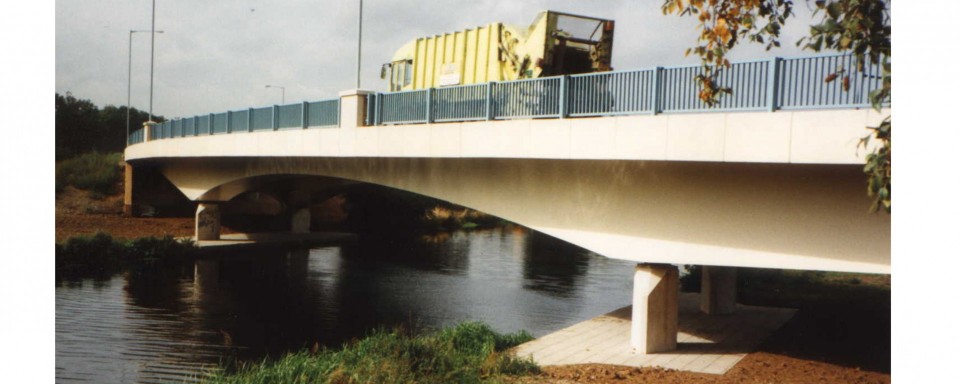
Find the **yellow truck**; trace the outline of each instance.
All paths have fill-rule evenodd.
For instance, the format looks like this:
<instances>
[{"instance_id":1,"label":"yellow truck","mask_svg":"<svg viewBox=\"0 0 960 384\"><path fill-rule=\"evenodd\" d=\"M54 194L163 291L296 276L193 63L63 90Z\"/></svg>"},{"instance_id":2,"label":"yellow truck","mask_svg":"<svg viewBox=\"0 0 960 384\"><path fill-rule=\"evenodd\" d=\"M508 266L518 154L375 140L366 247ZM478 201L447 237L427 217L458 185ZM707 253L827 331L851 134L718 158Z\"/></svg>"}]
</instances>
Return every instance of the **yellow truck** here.
<instances>
[{"instance_id":1,"label":"yellow truck","mask_svg":"<svg viewBox=\"0 0 960 384\"><path fill-rule=\"evenodd\" d=\"M429 37L418 38L406 44L395 53L390 63L383 64L380 78L389 78L389 88L391 92L499 81L593 72L609 71L612 52L614 21L553 11L542 11L528 28L522 28L498 22L475 28Z\"/></svg>"}]
</instances>

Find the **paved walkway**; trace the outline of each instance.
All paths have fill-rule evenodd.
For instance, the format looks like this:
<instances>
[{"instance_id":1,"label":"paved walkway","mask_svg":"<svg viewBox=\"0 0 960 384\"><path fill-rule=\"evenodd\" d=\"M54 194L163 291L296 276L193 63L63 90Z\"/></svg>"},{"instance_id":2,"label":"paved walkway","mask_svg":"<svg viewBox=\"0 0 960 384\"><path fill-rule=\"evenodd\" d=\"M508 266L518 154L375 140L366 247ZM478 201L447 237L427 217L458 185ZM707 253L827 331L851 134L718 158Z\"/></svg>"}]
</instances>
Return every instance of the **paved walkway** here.
<instances>
[{"instance_id":1,"label":"paved walkway","mask_svg":"<svg viewBox=\"0 0 960 384\"><path fill-rule=\"evenodd\" d=\"M293 245L297 244L312 245L334 244L356 240L356 234L337 232L319 232L301 233L297 234L286 232L279 232L275 233L248 233L222 234L220 240L208 240L196 241L197 246L204 249L231 249L239 247L245 247L253 245Z\"/></svg>"},{"instance_id":2,"label":"paved walkway","mask_svg":"<svg viewBox=\"0 0 960 384\"><path fill-rule=\"evenodd\" d=\"M678 349L672 352L644 355L635 353L630 345L630 329L631 307L626 307L555 332L516 347L517 356L531 356L541 366L591 363L646 367L660 366L664 368L713 374L724 374L765 339L794 316L795 309L774 308L737 305L737 314L709 316L699 312L699 293L681 293L679 299L679 322Z\"/></svg>"}]
</instances>

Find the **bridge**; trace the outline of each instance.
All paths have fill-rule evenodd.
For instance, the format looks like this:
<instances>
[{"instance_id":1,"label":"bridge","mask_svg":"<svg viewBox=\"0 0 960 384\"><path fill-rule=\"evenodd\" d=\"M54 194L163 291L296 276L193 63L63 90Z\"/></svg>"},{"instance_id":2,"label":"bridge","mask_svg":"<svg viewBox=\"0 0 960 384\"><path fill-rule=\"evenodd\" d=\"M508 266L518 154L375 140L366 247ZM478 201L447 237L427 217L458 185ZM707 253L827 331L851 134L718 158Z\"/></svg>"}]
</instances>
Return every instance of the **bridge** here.
<instances>
[{"instance_id":1,"label":"bridge","mask_svg":"<svg viewBox=\"0 0 960 384\"><path fill-rule=\"evenodd\" d=\"M718 82L734 91L716 107L701 103L693 77L700 67L655 68L384 93L355 90L341 92L339 98L217 113L151 124L131 134L127 150L127 207L134 203L134 173L159 172L197 206L196 239L218 239L221 206L247 191L268 191L284 198L293 233L310 231L310 203L325 200L352 183L372 183L437 198L495 215L607 256L636 262L631 344L642 354L676 348L678 264L705 265L701 308L707 313L727 313L735 307L735 266L876 273L890 273L890 216L869 212L860 140L890 112L871 110L867 94L881 86L878 68L857 72L850 56L817 56L736 63L723 71ZM822 79L840 68L852 74L847 91L839 81L826 82Z\"/></svg>"}]
</instances>

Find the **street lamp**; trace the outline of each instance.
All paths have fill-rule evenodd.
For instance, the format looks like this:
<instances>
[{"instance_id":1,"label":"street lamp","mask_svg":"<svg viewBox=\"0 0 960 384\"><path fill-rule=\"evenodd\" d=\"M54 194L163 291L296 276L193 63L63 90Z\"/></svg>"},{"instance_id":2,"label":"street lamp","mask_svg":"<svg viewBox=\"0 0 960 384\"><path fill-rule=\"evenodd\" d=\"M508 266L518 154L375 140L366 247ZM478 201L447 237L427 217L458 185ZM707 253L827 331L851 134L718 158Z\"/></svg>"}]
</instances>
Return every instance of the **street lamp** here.
<instances>
[{"instance_id":1,"label":"street lamp","mask_svg":"<svg viewBox=\"0 0 960 384\"><path fill-rule=\"evenodd\" d=\"M359 0L358 30L358 40L357 63L357 72L356 87L359 91L361 83L361 57L362 35L362 17L363 1Z\"/></svg>"},{"instance_id":2,"label":"street lamp","mask_svg":"<svg viewBox=\"0 0 960 384\"><path fill-rule=\"evenodd\" d=\"M285 88L284 86L270 85L266 85L265 88L277 88L281 89L281 105L284 104L285 104Z\"/></svg>"},{"instance_id":3,"label":"street lamp","mask_svg":"<svg viewBox=\"0 0 960 384\"><path fill-rule=\"evenodd\" d=\"M128 83L127 102L126 131L128 140L129 140L130 130L130 118L131 96L132 63L132 37L134 33L152 32L148 30L129 30L128 47ZM156 33L162 33L165 31L159 30L161 31L156 31Z\"/></svg>"},{"instance_id":4,"label":"street lamp","mask_svg":"<svg viewBox=\"0 0 960 384\"><path fill-rule=\"evenodd\" d=\"M154 50L155 30L155 0L152 0L151 25L151 56L150 87L149 114L149 121L153 122L152 118L153 116L152 112L153 102L153 89L154 67L154 56L155 48Z\"/></svg>"}]
</instances>

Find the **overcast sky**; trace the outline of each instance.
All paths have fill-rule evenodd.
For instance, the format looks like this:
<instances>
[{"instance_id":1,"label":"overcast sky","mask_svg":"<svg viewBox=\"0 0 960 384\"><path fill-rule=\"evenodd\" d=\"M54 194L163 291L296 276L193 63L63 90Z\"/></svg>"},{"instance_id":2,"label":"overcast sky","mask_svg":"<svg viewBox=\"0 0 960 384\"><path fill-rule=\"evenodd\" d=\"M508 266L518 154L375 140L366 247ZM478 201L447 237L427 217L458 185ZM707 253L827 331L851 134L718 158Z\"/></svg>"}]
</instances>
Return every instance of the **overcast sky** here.
<instances>
[{"instance_id":1,"label":"overcast sky","mask_svg":"<svg viewBox=\"0 0 960 384\"><path fill-rule=\"evenodd\" d=\"M266 84L286 86L286 103L335 97L339 91L355 88L358 0L212 0L194 1L156 0L156 30L165 30L155 40L154 113L171 118L280 103L280 89L265 89ZM401 45L418 37L459 30L499 21L524 26L531 24L538 12L547 9L616 20L612 66L618 70L697 63L694 57L684 58L684 50L696 43L696 21L691 17L664 16L660 10L661 0L570 1L428 0L410 1L388 0L365 0L363 18L362 89L386 90L386 81L379 78L379 69ZM129 29L150 29L151 0L56 0L56 92L92 100L97 106L126 104ZM806 2L798 1L796 17L789 22L783 38L783 48L768 53L758 45L743 44L733 56L734 60L813 54L797 49L793 44L808 31L811 15ZM147 111L149 103L150 33L133 34L132 106Z\"/></svg>"}]
</instances>

